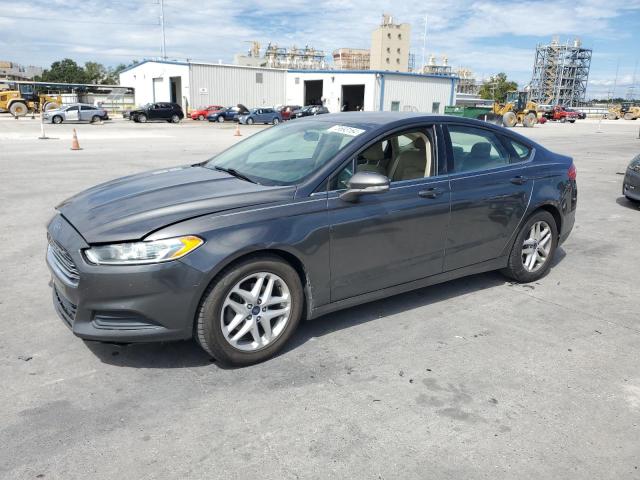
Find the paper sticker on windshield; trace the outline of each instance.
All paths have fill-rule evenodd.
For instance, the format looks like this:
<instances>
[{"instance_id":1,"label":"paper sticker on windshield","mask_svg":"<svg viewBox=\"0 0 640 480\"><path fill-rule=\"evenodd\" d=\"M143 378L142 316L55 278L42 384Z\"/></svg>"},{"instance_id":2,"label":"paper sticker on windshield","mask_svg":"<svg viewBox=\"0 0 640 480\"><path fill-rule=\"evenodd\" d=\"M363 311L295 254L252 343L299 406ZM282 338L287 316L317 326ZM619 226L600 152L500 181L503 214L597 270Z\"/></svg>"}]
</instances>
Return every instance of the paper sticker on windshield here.
<instances>
[{"instance_id":1,"label":"paper sticker on windshield","mask_svg":"<svg viewBox=\"0 0 640 480\"><path fill-rule=\"evenodd\" d=\"M329 132L341 134L354 137L359 135L365 132L365 130L357 128L340 125L336 125L328 129Z\"/></svg>"}]
</instances>

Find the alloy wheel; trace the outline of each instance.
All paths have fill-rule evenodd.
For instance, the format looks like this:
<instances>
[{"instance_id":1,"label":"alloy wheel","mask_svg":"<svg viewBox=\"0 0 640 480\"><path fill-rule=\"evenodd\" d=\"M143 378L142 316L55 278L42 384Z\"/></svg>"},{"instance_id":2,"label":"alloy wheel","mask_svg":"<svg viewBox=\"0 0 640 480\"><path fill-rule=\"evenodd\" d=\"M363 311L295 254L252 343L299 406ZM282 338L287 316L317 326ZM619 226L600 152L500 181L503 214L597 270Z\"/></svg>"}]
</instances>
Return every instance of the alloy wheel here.
<instances>
[{"instance_id":1,"label":"alloy wheel","mask_svg":"<svg viewBox=\"0 0 640 480\"><path fill-rule=\"evenodd\" d=\"M290 319L291 313L291 296L289 288L283 279L277 275L267 272L259 272L250 275L237 282L229 292L223 304L220 317L221 327L224 337L231 346L242 351L257 351L271 344L281 335Z\"/></svg>"},{"instance_id":2,"label":"alloy wheel","mask_svg":"<svg viewBox=\"0 0 640 480\"><path fill-rule=\"evenodd\" d=\"M552 245L552 230L546 221L537 221L530 228L529 233L523 244L521 257L524 268L529 272L537 272L548 260Z\"/></svg>"}]
</instances>

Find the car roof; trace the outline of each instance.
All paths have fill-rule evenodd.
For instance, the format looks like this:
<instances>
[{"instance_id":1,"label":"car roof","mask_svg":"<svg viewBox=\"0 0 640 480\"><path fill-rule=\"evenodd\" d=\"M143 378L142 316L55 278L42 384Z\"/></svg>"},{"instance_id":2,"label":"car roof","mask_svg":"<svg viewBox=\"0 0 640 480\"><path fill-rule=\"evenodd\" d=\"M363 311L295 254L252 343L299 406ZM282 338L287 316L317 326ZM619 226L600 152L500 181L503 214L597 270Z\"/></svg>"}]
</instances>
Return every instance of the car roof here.
<instances>
[{"instance_id":1,"label":"car roof","mask_svg":"<svg viewBox=\"0 0 640 480\"><path fill-rule=\"evenodd\" d=\"M356 127L366 128L370 130L377 130L386 127L395 128L422 122L429 123L447 123L466 124L492 130L499 134L509 136L526 144L533 145L540 147L538 143L510 129L479 120L448 115L413 112L345 112L324 114L320 116L302 118L295 121L311 121L324 122Z\"/></svg>"}]
</instances>

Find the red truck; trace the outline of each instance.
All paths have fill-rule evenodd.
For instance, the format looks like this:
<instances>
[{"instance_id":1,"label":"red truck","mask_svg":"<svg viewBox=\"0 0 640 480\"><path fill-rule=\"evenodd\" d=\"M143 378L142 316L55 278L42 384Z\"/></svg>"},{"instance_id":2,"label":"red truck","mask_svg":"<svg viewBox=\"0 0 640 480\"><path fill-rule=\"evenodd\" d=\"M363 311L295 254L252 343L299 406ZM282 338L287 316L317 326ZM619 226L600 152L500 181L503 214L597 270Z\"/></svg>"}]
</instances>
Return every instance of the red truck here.
<instances>
[{"instance_id":1,"label":"red truck","mask_svg":"<svg viewBox=\"0 0 640 480\"><path fill-rule=\"evenodd\" d=\"M554 106L553 109L547 112L543 116L550 120L555 121L559 121L562 123L567 122L574 123L580 116L578 112L565 109L565 107L561 106Z\"/></svg>"}]
</instances>

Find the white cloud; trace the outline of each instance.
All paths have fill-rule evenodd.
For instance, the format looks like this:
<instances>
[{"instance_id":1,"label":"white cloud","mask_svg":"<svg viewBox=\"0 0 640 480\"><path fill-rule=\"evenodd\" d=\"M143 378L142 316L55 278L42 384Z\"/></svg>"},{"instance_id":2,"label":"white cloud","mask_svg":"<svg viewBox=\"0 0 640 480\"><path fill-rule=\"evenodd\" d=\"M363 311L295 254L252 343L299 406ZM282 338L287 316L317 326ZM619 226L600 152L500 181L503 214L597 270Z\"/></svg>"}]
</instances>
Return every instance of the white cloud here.
<instances>
[{"instance_id":1,"label":"white cloud","mask_svg":"<svg viewBox=\"0 0 640 480\"><path fill-rule=\"evenodd\" d=\"M640 0L529 1L473 0L409 0L393 3L380 0L278 0L220 0L196 3L185 0L165 0L167 52L170 58L231 62L233 54L248 49L247 41L274 42L284 46L308 44L329 53L337 47L369 47L372 29L379 23L381 13L388 10L398 21L412 23L412 48L417 60L421 59L424 16L428 16L427 54L447 55L451 64L473 69L482 77L502 70L523 83L530 79L535 43L549 41L552 35L560 34L563 41L576 36L585 35L602 50L594 55L594 69L610 70L625 49L640 43L637 32L619 28L619 22L630 15L640 18ZM54 60L69 56L79 61L96 60L111 64L160 55L159 6L151 1L105 0L21 0L0 15L0 44L4 44L3 52L14 52L13 60L28 64L48 65ZM44 28L32 28L39 23L29 19L46 19ZM634 63L632 56L625 63Z\"/></svg>"}]
</instances>

